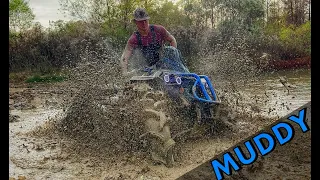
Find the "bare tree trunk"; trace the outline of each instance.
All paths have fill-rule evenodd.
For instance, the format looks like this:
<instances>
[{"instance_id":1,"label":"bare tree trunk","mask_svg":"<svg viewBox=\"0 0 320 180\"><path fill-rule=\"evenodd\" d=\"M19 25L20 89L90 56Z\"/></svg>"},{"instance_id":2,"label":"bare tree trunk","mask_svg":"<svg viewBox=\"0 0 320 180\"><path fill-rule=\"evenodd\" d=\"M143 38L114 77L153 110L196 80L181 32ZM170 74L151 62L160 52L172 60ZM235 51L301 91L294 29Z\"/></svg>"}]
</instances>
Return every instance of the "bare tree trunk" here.
<instances>
[{"instance_id":1,"label":"bare tree trunk","mask_svg":"<svg viewBox=\"0 0 320 180\"><path fill-rule=\"evenodd\" d=\"M266 0L266 20L268 23L268 19L269 13L268 15L269 7L269 0Z\"/></svg>"},{"instance_id":2,"label":"bare tree trunk","mask_svg":"<svg viewBox=\"0 0 320 180\"><path fill-rule=\"evenodd\" d=\"M309 0L309 21L311 21L311 0Z\"/></svg>"},{"instance_id":3,"label":"bare tree trunk","mask_svg":"<svg viewBox=\"0 0 320 180\"><path fill-rule=\"evenodd\" d=\"M212 6L211 11L211 25L213 29L214 27L214 12L213 14L214 8Z\"/></svg>"},{"instance_id":4,"label":"bare tree trunk","mask_svg":"<svg viewBox=\"0 0 320 180\"><path fill-rule=\"evenodd\" d=\"M301 17L300 20L301 22L299 23L303 24L305 21L305 0L302 0L302 2L300 2L300 8L301 6L300 13Z\"/></svg>"},{"instance_id":5,"label":"bare tree trunk","mask_svg":"<svg viewBox=\"0 0 320 180\"><path fill-rule=\"evenodd\" d=\"M291 17L291 21L293 22L290 22L294 24L294 14L293 5L293 1L290 1L290 7Z\"/></svg>"},{"instance_id":6,"label":"bare tree trunk","mask_svg":"<svg viewBox=\"0 0 320 180\"><path fill-rule=\"evenodd\" d=\"M280 11L279 13L280 9L279 1L277 1L276 5L275 3L275 7L276 11L275 9L276 14L276 18L278 26L280 25L280 20L279 22L280 18Z\"/></svg>"}]
</instances>

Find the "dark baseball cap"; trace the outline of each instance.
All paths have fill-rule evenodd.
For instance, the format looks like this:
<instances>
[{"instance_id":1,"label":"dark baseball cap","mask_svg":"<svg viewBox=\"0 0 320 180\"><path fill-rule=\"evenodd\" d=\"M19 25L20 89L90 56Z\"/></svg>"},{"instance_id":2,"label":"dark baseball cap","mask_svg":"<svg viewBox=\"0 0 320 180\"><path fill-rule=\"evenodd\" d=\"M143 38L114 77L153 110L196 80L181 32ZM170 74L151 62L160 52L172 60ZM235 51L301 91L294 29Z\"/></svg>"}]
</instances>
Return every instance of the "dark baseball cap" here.
<instances>
[{"instance_id":1,"label":"dark baseball cap","mask_svg":"<svg viewBox=\"0 0 320 180\"><path fill-rule=\"evenodd\" d=\"M139 21L141 21L146 20L150 18L148 14L144 8L136 8L133 14L134 18L134 20Z\"/></svg>"}]
</instances>

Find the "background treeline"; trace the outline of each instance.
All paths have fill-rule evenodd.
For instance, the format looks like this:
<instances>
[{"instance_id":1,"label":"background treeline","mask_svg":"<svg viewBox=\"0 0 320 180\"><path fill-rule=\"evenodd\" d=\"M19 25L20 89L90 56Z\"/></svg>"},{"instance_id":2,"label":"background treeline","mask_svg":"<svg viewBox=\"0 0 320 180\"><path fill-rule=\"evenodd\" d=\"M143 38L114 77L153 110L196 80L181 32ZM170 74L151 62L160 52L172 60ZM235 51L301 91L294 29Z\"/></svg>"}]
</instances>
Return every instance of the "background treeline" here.
<instances>
[{"instance_id":1,"label":"background treeline","mask_svg":"<svg viewBox=\"0 0 320 180\"><path fill-rule=\"evenodd\" d=\"M9 0L9 72L30 71L36 71L45 72L64 67L74 66L77 62L91 53L95 53L95 57L104 58L106 48L112 48L112 52L121 54L127 40L135 29L135 25L131 22L133 10L137 7L145 7L151 17L149 23L162 25L177 38L178 46L186 60L193 59L193 63L199 57L206 57L220 51L231 50L235 53L246 53L254 64L264 52L270 54L273 59L293 59L299 57L309 56L311 52L311 0L180 0L175 3L165 0L60 0L61 10L76 20L51 22L50 27L46 28L33 21L35 17L27 2L23 0Z\"/></svg>"}]
</instances>

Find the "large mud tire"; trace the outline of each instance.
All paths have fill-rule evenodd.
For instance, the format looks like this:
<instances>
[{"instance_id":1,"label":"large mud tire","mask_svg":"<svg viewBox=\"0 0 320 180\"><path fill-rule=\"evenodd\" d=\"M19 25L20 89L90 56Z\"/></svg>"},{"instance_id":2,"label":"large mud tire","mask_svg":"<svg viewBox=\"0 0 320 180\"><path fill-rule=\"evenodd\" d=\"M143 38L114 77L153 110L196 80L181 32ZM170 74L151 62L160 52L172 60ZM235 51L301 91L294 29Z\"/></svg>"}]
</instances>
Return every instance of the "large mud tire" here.
<instances>
[{"instance_id":1,"label":"large mud tire","mask_svg":"<svg viewBox=\"0 0 320 180\"><path fill-rule=\"evenodd\" d=\"M143 107L144 115L145 133L139 137L146 140L148 144L148 150L151 156L153 163L158 164L164 164L168 167L172 167L174 162L173 154L175 142L172 138L170 128L170 121L171 119L168 115L168 104L170 100L163 91L153 90L148 84L144 83L136 83L132 85L134 91L141 95L140 102Z\"/></svg>"}]
</instances>

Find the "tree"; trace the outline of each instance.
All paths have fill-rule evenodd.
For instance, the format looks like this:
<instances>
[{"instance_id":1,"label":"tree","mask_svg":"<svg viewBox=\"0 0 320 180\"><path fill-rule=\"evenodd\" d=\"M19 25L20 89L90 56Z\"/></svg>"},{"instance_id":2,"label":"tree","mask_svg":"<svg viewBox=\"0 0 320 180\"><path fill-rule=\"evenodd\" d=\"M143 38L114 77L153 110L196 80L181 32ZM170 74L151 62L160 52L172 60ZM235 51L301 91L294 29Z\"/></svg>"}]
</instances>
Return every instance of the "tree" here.
<instances>
[{"instance_id":1,"label":"tree","mask_svg":"<svg viewBox=\"0 0 320 180\"><path fill-rule=\"evenodd\" d=\"M24 0L9 0L9 29L12 30L17 31L29 28L32 24L33 19L34 21L35 16L29 6L28 2L27 2Z\"/></svg>"},{"instance_id":2,"label":"tree","mask_svg":"<svg viewBox=\"0 0 320 180\"><path fill-rule=\"evenodd\" d=\"M150 22L150 23L155 24L160 24L166 27L167 30L169 30L173 29L178 26L181 25L185 24L186 21L185 20L186 16L184 16L181 10L180 11L178 5L173 4L171 1L165 0L163 1L159 1L158 4L159 2L158 6L153 9L149 8L150 9L147 9L150 16L151 17Z\"/></svg>"},{"instance_id":3,"label":"tree","mask_svg":"<svg viewBox=\"0 0 320 180\"><path fill-rule=\"evenodd\" d=\"M75 0L59 0L61 8L60 10L64 12L69 14L70 16L83 21L95 23L102 24L111 29L115 29L116 26L121 25L126 29L130 20L129 16L131 15L133 10L137 3L132 0Z\"/></svg>"},{"instance_id":4,"label":"tree","mask_svg":"<svg viewBox=\"0 0 320 180\"><path fill-rule=\"evenodd\" d=\"M309 20L309 16L312 15L308 12L311 10L310 5L311 7L310 0L282 0L282 2L284 5L284 11L286 18L288 24L293 24L297 26L304 24L306 21L306 19Z\"/></svg>"},{"instance_id":5,"label":"tree","mask_svg":"<svg viewBox=\"0 0 320 180\"><path fill-rule=\"evenodd\" d=\"M207 18L210 18L211 23L211 27L214 28L216 22L215 21L215 10L217 6L217 1L215 0L201 0L202 5L205 10L206 14L205 13L206 17L205 21L207 24Z\"/></svg>"}]
</instances>

